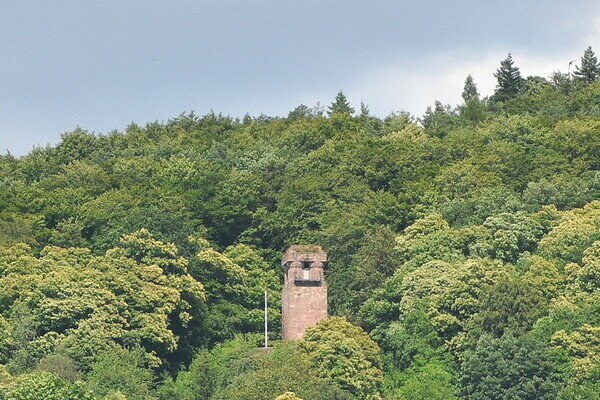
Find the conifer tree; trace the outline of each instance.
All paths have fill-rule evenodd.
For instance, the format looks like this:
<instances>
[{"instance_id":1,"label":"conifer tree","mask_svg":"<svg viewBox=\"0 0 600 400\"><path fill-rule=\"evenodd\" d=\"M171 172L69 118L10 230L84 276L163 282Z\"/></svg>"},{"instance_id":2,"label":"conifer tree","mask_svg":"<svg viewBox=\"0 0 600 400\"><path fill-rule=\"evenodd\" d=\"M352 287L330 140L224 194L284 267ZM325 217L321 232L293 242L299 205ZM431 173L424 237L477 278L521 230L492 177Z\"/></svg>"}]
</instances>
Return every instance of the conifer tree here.
<instances>
[{"instance_id":1,"label":"conifer tree","mask_svg":"<svg viewBox=\"0 0 600 400\"><path fill-rule=\"evenodd\" d=\"M368 105L361 101L360 106L360 116L363 117L368 117L370 112Z\"/></svg>"},{"instance_id":2,"label":"conifer tree","mask_svg":"<svg viewBox=\"0 0 600 400\"><path fill-rule=\"evenodd\" d=\"M475 83L473 77L469 74L466 79L465 81L464 88L462 93L462 97L465 102L472 99L479 99L479 95L476 84Z\"/></svg>"},{"instance_id":3,"label":"conifer tree","mask_svg":"<svg viewBox=\"0 0 600 400\"><path fill-rule=\"evenodd\" d=\"M587 83L591 83L595 81L600 75L600 64L591 47L592 46L588 46L583 55L581 59L581 66L576 66L576 70L573 74L577 80L582 81Z\"/></svg>"},{"instance_id":4,"label":"conifer tree","mask_svg":"<svg viewBox=\"0 0 600 400\"><path fill-rule=\"evenodd\" d=\"M497 80L496 90L492 98L495 101L502 102L508 100L517 96L522 87L523 81L518 68L514 66L514 64L511 53L509 53L506 59L502 60L500 67L494 74Z\"/></svg>"},{"instance_id":5,"label":"conifer tree","mask_svg":"<svg viewBox=\"0 0 600 400\"><path fill-rule=\"evenodd\" d=\"M331 116L336 115L351 116L354 112L354 108L350 107L350 103L348 102L346 97L341 90L340 90L336 96L334 102L329 106L329 110L328 115Z\"/></svg>"}]
</instances>

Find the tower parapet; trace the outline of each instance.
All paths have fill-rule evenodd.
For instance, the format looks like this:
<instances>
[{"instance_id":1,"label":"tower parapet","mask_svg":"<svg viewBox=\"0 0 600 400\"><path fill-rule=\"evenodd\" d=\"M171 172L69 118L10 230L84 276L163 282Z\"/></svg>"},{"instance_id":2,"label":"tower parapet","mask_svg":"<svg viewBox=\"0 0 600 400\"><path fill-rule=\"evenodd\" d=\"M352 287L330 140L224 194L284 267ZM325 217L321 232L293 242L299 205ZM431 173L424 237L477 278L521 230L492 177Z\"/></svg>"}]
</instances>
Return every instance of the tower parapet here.
<instances>
[{"instance_id":1,"label":"tower parapet","mask_svg":"<svg viewBox=\"0 0 600 400\"><path fill-rule=\"evenodd\" d=\"M327 260L327 255L319 245L292 245L286 252L282 259L282 264L284 272L284 282L282 294L282 336L284 340L297 339L302 337L307 327L315 325L320 320L327 317L327 287L324 275L324 267Z\"/></svg>"}]
</instances>

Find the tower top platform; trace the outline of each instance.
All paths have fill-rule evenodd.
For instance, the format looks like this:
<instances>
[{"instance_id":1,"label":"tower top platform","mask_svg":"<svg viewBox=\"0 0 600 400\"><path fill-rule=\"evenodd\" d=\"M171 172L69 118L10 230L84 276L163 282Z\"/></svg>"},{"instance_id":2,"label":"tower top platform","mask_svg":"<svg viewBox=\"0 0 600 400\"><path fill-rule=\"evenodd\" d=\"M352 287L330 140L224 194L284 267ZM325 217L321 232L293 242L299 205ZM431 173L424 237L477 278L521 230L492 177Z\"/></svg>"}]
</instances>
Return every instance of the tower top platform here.
<instances>
[{"instance_id":1,"label":"tower top platform","mask_svg":"<svg viewBox=\"0 0 600 400\"><path fill-rule=\"evenodd\" d=\"M322 249L320 245L291 245L282 258L281 264L285 265L288 263L297 261L302 262L321 262L323 263L327 261L327 254Z\"/></svg>"}]
</instances>

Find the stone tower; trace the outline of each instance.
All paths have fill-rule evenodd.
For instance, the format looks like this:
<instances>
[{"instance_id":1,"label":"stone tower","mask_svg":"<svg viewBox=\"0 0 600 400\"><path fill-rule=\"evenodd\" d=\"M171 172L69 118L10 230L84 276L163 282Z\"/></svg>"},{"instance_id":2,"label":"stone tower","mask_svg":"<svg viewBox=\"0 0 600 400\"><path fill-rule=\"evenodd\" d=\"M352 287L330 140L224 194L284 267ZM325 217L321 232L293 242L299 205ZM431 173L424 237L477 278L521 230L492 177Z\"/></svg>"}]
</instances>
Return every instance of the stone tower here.
<instances>
[{"instance_id":1,"label":"stone tower","mask_svg":"<svg viewBox=\"0 0 600 400\"><path fill-rule=\"evenodd\" d=\"M301 338L307 327L315 325L320 320L327 317L327 287L324 277L323 269L328 255L317 245L292 245L286 252L282 259L282 264L284 272L284 283L282 293L282 338L285 340Z\"/></svg>"}]
</instances>

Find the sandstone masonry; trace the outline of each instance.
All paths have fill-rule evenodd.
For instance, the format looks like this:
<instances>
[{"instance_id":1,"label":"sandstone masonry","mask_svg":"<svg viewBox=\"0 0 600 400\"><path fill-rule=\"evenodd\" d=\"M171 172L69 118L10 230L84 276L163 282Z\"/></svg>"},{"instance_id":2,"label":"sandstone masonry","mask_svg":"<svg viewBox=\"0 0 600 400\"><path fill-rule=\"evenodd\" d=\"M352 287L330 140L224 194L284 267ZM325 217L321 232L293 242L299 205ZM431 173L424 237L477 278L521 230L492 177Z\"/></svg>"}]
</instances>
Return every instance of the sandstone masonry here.
<instances>
[{"instance_id":1,"label":"sandstone masonry","mask_svg":"<svg viewBox=\"0 0 600 400\"><path fill-rule=\"evenodd\" d=\"M327 317L327 287L324 277L323 269L327 259L327 255L319 245L293 245L286 252L282 259L282 264L284 272L284 283L282 293L282 336L283 340L300 339L303 335L307 327L315 325L320 320Z\"/></svg>"}]
</instances>

